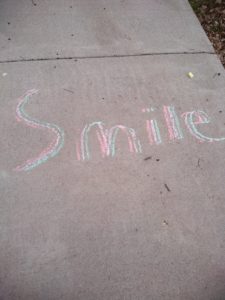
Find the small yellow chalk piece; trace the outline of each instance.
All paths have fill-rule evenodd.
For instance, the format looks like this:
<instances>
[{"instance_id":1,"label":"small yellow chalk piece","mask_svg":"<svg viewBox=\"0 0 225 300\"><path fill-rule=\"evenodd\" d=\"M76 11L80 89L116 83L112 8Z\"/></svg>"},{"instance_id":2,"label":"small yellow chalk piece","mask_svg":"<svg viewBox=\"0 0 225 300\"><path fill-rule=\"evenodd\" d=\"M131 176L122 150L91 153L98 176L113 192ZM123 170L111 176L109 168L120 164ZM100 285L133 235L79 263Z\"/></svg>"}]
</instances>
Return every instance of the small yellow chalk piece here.
<instances>
[{"instance_id":1,"label":"small yellow chalk piece","mask_svg":"<svg viewBox=\"0 0 225 300\"><path fill-rule=\"evenodd\" d=\"M188 75L188 77L192 79L194 76L195 75L191 72L190 72L186 75Z\"/></svg>"}]
</instances>

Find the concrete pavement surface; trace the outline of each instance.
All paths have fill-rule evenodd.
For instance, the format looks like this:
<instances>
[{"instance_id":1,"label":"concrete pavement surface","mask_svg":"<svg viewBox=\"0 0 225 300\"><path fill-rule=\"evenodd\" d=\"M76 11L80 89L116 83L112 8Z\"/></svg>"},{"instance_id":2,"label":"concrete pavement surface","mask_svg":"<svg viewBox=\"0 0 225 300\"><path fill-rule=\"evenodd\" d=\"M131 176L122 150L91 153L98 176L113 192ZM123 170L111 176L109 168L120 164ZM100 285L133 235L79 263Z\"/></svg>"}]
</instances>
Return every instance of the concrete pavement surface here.
<instances>
[{"instance_id":1,"label":"concrete pavement surface","mask_svg":"<svg viewBox=\"0 0 225 300\"><path fill-rule=\"evenodd\" d=\"M0 15L1 25L0 32L1 42L0 61L30 59L40 59L66 57L76 57L127 55L172 52L202 52L212 51L212 47L192 11L187 1L181 0L112 0L100 0L96 1L90 0L79 1L65 0L44 0L40 1L22 0L5 0L0 2Z\"/></svg>"},{"instance_id":2,"label":"concrete pavement surface","mask_svg":"<svg viewBox=\"0 0 225 300\"><path fill-rule=\"evenodd\" d=\"M0 4L0 82L1 88L0 135L0 299L6 300L23 299L42 300L71 299L94 300L204 299L225 300L225 203L224 198L225 158L224 154L225 138L224 100L225 94L225 72L186 0L62 1L28 1L2 0ZM187 77L189 72L193 72L194 78Z\"/></svg>"}]
</instances>

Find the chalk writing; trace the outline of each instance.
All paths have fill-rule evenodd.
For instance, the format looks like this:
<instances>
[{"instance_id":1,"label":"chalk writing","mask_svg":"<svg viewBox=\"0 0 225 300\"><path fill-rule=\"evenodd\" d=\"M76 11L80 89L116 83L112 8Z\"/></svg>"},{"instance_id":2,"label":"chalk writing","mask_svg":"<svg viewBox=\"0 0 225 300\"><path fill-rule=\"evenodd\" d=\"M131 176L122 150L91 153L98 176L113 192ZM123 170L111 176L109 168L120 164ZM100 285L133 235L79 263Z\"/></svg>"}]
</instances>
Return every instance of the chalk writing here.
<instances>
[{"instance_id":1,"label":"chalk writing","mask_svg":"<svg viewBox=\"0 0 225 300\"><path fill-rule=\"evenodd\" d=\"M181 130L179 121L177 115L173 106L165 106L163 107L164 115L168 129L169 134L169 138L172 140L177 139L182 139L183 137L182 131Z\"/></svg>"},{"instance_id":2,"label":"chalk writing","mask_svg":"<svg viewBox=\"0 0 225 300\"><path fill-rule=\"evenodd\" d=\"M142 146L140 141L137 137L136 131L132 128L122 125L116 125L108 129L102 121L96 121L85 125L80 134L80 138L76 142L76 154L78 162L91 159L91 155L89 147L89 141L91 133L95 132L100 149L100 152L103 158L108 157L114 157L116 153L116 140L117 142L119 132L124 133L127 139L129 153L142 153ZM36 157L29 159L24 163L15 168L16 171L29 171L46 162L57 155L64 146L64 131L57 125L35 119L29 116L26 112L24 108L30 101L31 97L39 91L34 89L32 90L28 90L23 96L19 98L19 102L16 109L16 118L19 122L23 122L28 126L37 129L47 130L53 133L54 137L50 144ZM225 137L210 137L203 134L195 127L200 124L206 124L210 123L210 118L204 111L198 110L196 111L186 112L181 115L184 119L185 124L190 134L201 142L217 142L224 141ZM163 106L163 115L168 133L168 137L170 141L173 141L184 138L182 130L180 125L180 121L176 112L174 106ZM146 129L149 145L159 145L163 143L158 123L155 119L146 120ZM156 110L153 108L143 108L141 112L150 113Z\"/></svg>"},{"instance_id":3,"label":"chalk writing","mask_svg":"<svg viewBox=\"0 0 225 300\"><path fill-rule=\"evenodd\" d=\"M32 118L25 112L24 108L29 101L30 101L30 97L38 92L38 91L34 89L26 92L23 96L19 98L19 102L16 109L16 119L19 121L23 121L27 126L38 129L45 129L49 130L54 133L55 137L53 141L35 158L29 159L23 164L16 167L15 170L20 171L27 171L31 170L36 167L45 162L49 159L57 155L62 148L64 144L64 131L56 125L45 122Z\"/></svg>"},{"instance_id":4,"label":"chalk writing","mask_svg":"<svg viewBox=\"0 0 225 300\"><path fill-rule=\"evenodd\" d=\"M207 137L209 136L204 135L197 129L195 125L200 124L206 124L210 123L210 119L208 115L205 112L201 111L194 111L190 112L186 112L181 115L185 118L185 123L188 129L193 136L197 138L200 142L204 142L223 141L225 140L225 137L217 138Z\"/></svg>"},{"instance_id":5,"label":"chalk writing","mask_svg":"<svg viewBox=\"0 0 225 300\"><path fill-rule=\"evenodd\" d=\"M146 128L148 135L149 141L151 145L155 143L155 144L159 145L158 144L162 143L161 137L158 125L156 120L146 120Z\"/></svg>"},{"instance_id":6,"label":"chalk writing","mask_svg":"<svg viewBox=\"0 0 225 300\"><path fill-rule=\"evenodd\" d=\"M111 128L110 130L104 129L104 122L98 121L90 124L86 124L81 134L80 149L81 147L81 156L78 145L77 148L77 157L79 161L82 156L82 160L90 159L89 144L88 146L89 133L92 127L97 126L96 132L97 136L100 146L102 157L109 156L111 155L113 157L115 154L115 144L118 133L121 129L127 136L129 148L129 152L142 153L141 145L139 140L137 140L135 130L122 125L117 125Z\"/></svg>"}]
</instances>

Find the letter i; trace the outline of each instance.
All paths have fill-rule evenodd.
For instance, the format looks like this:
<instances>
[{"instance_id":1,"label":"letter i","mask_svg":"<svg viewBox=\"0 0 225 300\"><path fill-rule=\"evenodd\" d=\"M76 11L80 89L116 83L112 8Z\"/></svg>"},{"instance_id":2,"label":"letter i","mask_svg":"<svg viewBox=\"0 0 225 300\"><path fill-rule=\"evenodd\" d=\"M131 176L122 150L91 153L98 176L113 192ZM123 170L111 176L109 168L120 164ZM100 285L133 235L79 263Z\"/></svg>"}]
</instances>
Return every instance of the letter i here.
<instances>
[{"instance_id":1,"label":"letter i","mask_svg":"<svg viewBox=\"0 0 225 300\"><path fill-rule=\"evenodd\" d=\"M153 143L157 144L157 145L162 143L161 137L158 125L156 120L146 120L146 129L147 131L150 144L155 144Z\"/></svg>"},{"instance_id":2,"label":"letter i","mask_svg":"<svg viewBox=\"0 0 225 300\"><path fill-rule=\"evenodd\" d=\"M181 139L183 138L183 135L177 115L173 106L164 106L163 108L164 116L167 126L169 134L169 138L170 140Z\"/></svg>"},{"instance_id":3,"label":"letter i","mask_svg":"<svg viewBox=\"0 0 225 300\"><path fill-rule=\"evenodd\" d=\"M150 119L152 120L146 120L146 130L148 135L149 141L151 145L156 144L158 144L157 145L162 143L160 132L157 121L154 119ZM142 112L148 112L156 110L154 108L148 109L150 108L142 109Z\"/></svg>"}]
</instances>

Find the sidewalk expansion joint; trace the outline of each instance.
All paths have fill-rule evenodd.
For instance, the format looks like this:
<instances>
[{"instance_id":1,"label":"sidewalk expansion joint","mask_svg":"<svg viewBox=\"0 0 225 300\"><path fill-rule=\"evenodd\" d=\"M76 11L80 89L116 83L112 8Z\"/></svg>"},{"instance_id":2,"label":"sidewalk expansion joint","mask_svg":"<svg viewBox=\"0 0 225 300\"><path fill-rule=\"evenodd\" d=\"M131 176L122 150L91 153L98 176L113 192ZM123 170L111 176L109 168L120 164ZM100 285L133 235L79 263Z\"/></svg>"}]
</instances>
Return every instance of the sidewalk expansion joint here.
<instances>
[{"instance_id":1,"label":"sidewalk expansion joint","mask_svg":"<svg viewBox=\"0 0 225 300\"><path fill-rule=\"evenodd\" d=\"M67 60L91 59L115 58L134 57L148 56L152 56L177 55L188 55L207 54L211 54L216 55L216 53L211 51L198 51L194 52L174 52L150 53L130 54L125 54L105 55L85 56L80 56L58 57L38 58L26 58L16 59L0 60L0 64L7 63L28 62L52 61Z\"/></svg>"}]
</instances>

